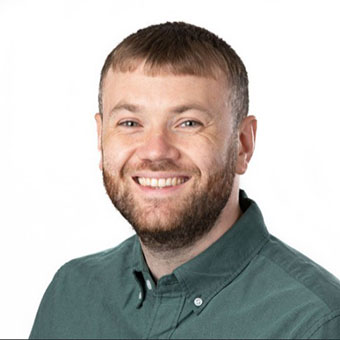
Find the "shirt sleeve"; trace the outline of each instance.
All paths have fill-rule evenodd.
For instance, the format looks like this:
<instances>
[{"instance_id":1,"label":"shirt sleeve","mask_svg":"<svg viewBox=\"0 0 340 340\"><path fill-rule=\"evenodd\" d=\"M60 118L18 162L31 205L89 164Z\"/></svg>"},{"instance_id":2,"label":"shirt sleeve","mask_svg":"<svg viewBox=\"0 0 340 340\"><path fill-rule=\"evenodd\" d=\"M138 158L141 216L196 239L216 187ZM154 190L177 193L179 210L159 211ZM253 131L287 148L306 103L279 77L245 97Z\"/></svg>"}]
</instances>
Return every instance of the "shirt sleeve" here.
<instances>
[{"instance_id":1,"label":"shirt sleeve","mask_svg":"<svg viewBox=\"0 0 340 340\"><path fill-rule=\"evenodd\" d=\"M52 281L48 287L42 299L31 331L29 339L44 339L55 338L53 330L55 327L55 321L54 323L55 314L58 298L58 293L60 290L60 269L55 275Z\"/></svg>"},{"instance_id":2,"label":"shirt sleeve","mask_svg":"<svg viewBox=\"0 0 340 340\"><path fill-rule=\"evenodd\" d=\"M338 312L333 313L313 327L313 330L310 331L306 338L307 339L340 339L340 311L336 311Z\"/></svg>"}]
</instances>

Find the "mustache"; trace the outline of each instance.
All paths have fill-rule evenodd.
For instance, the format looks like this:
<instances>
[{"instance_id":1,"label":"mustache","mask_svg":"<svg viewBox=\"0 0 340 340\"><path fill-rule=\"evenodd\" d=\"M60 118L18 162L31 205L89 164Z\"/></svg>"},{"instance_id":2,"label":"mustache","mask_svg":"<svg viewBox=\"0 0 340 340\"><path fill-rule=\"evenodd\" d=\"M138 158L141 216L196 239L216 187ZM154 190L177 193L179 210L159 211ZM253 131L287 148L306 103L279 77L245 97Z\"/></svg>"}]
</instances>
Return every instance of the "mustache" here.
<instances>
[{"instance_id":1,"label":"mustache","mask_svg":"<svg viewBox=\"0 0 340 340\"><path fill-rule=\"evenodd\" d=\"M165 159L163 160L156 161L144 160L132 168L130 167L122 169L122 172L128 174L132 173L136 171L151 171L155 172L160 171L165 171L184 172L194 174L198 174L201 172L197 169L199 168L190 167L186 167L180 166L176 164L173 161Z\"/></svg>"}]
</instances>

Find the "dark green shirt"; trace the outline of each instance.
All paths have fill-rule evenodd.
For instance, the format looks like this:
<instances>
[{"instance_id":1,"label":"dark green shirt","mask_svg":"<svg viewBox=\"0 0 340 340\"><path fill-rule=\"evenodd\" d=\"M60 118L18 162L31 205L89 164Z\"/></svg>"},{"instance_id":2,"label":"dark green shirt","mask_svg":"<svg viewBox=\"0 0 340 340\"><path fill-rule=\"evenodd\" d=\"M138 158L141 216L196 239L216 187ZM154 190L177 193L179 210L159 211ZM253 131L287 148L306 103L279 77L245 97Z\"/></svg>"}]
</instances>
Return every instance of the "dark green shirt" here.
<instances>
[{"instance_id":1,"label":"dark green shirt","mask_svg":"<svg viewBox=\"0 0 340 340\"><path fill-rule=\"evenodd\" d=\"M114 249L74 260L66 264L58 271L43 297L30 337L35 338L190 338L321 338L340 338L340 281L315 263L269 234L266 229L259 207L241 191L240 203L243 214L234 226L204 252L175 270L172 274L162 277L155 285L144 259L138 238L133 236Z\"/></svg>"}]
</instances>

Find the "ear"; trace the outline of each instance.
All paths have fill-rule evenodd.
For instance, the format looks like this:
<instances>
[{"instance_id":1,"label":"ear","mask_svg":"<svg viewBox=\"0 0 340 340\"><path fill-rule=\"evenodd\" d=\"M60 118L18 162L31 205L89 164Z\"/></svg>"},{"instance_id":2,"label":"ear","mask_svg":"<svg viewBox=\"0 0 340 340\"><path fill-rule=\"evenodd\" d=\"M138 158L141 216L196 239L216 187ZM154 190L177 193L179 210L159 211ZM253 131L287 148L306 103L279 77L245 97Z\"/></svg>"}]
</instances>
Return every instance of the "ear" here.
<instances>
[{"instance_id":1,"label":"ear","mask_svg":"<svg viewBox=\"0 0 340 340\"><path fill-rule=\"evenodd\" d=\"M96 123L97 127L97 147L100 152L100 156L99 167L101 171L103 169L102 164L102 133L103 123L102 116L100 113L96 113L95 116Z\"/></svg>"},{"instance_id":2,"label":"ear","mask_svg":"<svg viewBox=\"0 0 340 340\"><path fill-rule=\"evenodd\" d=\"M257 127L257 121L255 116L248 116L242 121L240 125L238 139L239 145L237 162L236 171L237 174L241 175L245 173L252 156L255 148L255 144Z\"/></svg>"}]
</instances>

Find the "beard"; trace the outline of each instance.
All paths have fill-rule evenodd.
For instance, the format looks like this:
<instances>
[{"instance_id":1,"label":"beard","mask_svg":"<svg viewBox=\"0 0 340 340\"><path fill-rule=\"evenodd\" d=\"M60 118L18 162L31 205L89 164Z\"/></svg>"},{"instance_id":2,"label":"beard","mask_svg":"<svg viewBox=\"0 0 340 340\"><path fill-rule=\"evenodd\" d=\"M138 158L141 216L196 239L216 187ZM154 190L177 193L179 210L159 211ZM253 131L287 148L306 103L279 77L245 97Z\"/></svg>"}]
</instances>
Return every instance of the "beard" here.
<instances>
[{"instance_id":1,"label":"beard","mask_svg":"<svg viewBox=\"0 0 340 340\"><path fill-rule=\"evenodd\" d=\"M124 176L128 177L129 170L124 168L119 176L112 176L106 167L103 153L103 179L107 194L116 208L131 225L143 244L151 250L156 251L169 251L189 247L211 230L215 224L223 209L227 204L232 191L235 175L237 145L233 137L224 166L217 169L209 176L205 185L199 184L200 171L196 168L184 169L179 167L169 160L164 160L155 162L147 161L142 162L135 170L164 171L186 171L197 176L191 176L189 181L193 180L191 191L179 198L152 198L143 200L143 205L134 196L131 188L122 185Z\"/></svg>"}]
</instances>

